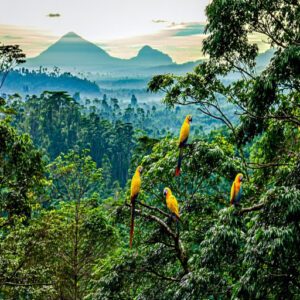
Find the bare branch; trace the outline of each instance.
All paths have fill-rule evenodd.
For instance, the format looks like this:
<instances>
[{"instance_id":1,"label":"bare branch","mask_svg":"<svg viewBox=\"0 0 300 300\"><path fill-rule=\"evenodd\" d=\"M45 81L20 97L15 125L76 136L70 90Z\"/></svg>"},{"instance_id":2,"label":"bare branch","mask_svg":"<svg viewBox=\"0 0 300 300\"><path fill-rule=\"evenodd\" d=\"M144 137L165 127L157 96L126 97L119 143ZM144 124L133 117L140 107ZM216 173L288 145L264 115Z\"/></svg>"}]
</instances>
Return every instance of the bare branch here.
<instances>
[{"instance_id":1,"label":"bare branch","mask_svg":"<svg viewBox=\"0 0 300 300\"><path fill-rule=\"evenodd\" d=\"M172 281L176 282L180 282L181 280L182 279L178 279L173 277L168 277L164 275L160 274L153 270L147 269L148 270L143 270L149 273L151 273L164 280Z\"/></svg>"},{"instance_id":2,"label":"bare branch","mask_svg":"<svg viewBox=\"0 0 300 300\"><path fill-rule=\"evenodd\" d=\"M135 211L141 216L147 219L152 220L156 222L162 227L163 227L168 234L174 239L177 239L177 236L165 222L156 216L154 215L148 214L141 212L141 210L136 209Z\"/></svg>"},{"instance_id":3,"label":"bare branch","mask_svg":"<svg viewBox=\"0 0 300 300\"><path fill-rule=\"evenodd\" d=\"M159 224L172 239L173 239L174 243L174 249L176 253L177 257L180 262L185 274L189 273L190 271L188 267L188 258L185 251L183 246L179 237L179 235L175 234L169 226L162 220L156 216L154 215L141 212L141 210L136 209L135 211L142 217L146 218L146 219L154 221ZM126 203L125 205L130 208L130 205Z\"/></svg>"},{"instance_id":4,"label":"bare branch","mask_svg":"<svg viewBox=\"0 0 300 300\"><path fill-rule=\"evenodd\" d=\"M242 208L239 212L240 215L243 215L244 213L253 212L251 211L256 211L260 210L264 207L265 203L260 203L251 207L246 208Z\"/></svg>"},{"instance_id":5,"label":"bare branch","mask_svg":"<svg viewBox=\"0 0 300 300\"><path fill-rule=\"evenodd\" d=\"M156 211L163 215L163 216L167 217L171 216L169 214L156 207L152 206L146 204L141 202L136 202L139 204L144 207L148 208L148 209Z\"/></svg>"}]
</instances>

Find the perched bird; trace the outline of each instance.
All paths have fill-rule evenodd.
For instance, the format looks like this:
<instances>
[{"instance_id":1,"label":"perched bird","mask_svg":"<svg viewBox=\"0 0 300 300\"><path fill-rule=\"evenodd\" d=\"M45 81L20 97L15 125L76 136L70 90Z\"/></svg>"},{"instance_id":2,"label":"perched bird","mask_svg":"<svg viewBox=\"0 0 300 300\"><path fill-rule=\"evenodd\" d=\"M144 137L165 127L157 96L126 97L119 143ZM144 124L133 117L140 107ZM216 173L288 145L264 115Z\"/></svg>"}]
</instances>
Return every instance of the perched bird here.
<instances>
[{"instance_id":1,"label":"perched bird","mask_svg":"<svg viewBox=\"0 0 300 300\"><path fill-rule=\"evenodd\" d=\"M131 215L130 234L130 249L132 246L133 237L134 231L134 224L135 210L135 206L136 200L140 191L141 185L141 174L143 170L142 166L138 166L132 178L131 185L131 192L130 196L131 204Z\"/></svg>"},{"instance_id":2,"label":"perched bird","mask_svg":"<svg viewBox=\"0 0 300 300\"><path fill-rule=\"evenodd\" d=\"M183 148L186 144L189 136L190 130L190 124L192 121L192 117L191 115L187 115L183 123L180 131L179 144L179 156L177 165L175 173L175 176L179 176L180 175L180 171L181 163L183 155Z\"/></svg>"},{"instance_id":3,"label":"perched bird","mask_svg":"<svg viewBox=\"0 0 300 300\"><path fill-rule=\"evenodd\" d=\"M243 174L239 173L240 174L237 174L231 188L230 199L230 204L233 205L238 205L240 201L242 194L242 188Z\"/></svg>"},{"instance_id":4,"label":"perched bird","mask_svg":"<svg viewBox=\"0 0 300 300\"><path fill-rule=\"evenodd\" d=\"M172 193L171 189L169 188L165 188L163 192L165 197L166 197L166 203L169 210L171 211L173 217L174 216L177 219L175 220L180 220L179 211L178 203L176 198L175 197Z\"/></svg>"}]
</instances>

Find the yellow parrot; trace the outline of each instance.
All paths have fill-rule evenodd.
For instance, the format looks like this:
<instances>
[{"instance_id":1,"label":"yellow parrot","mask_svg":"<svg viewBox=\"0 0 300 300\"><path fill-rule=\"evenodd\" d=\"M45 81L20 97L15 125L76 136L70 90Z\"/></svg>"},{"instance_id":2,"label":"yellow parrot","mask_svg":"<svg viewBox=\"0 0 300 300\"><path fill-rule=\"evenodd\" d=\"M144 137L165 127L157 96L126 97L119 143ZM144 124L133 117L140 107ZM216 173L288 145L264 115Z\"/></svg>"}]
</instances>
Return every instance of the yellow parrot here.
<instances>
[{"instance_id":1,"label":"yellow parrot","mask_svg":"<svg viewBox=\"0 0 300 300\"><path fill-rule=\"evenodd\" d=\"M187 115L183 123L180 131L179 144L179 156L177 165L175 173L175 176L179 176L180 175L180 171L181 163L183 155L183 148L186 144L189 136L190 130L190 124L192 121L192 115Z\"/></svg>"},{"instance_id":2,"label":"yellow parrot","mask_svg":"<svg viewBox=\"0 0 300 300\"><path fill-rule=\"evenodd\" d=\"M230 199L230 205L238 205L240 201L242 194L242 187L243 175L242 173L238 173L236 176L231 188Z\"/></svg>"},{"instance_id":3,"label":"yellow parrot","mask_svg":"<svg viewBox=\"0 0 300 300\"><path fill-rule=\"evenodd\" d=\"M173 216L175 216L177 220L180 220L179 212L179 208L177 200L173 194L172 193L171 189L166 187L163 192L165 197L166 197L166 203L168 208L171 212Z\"/></svg>"},{"instance_id":4,"label":"yellow parrot","mask_svg":"<svg viewBox=\"0 0 300 300\"><path fill-rule=\"evenodd\" d=\"M131 215L130 234L130 249L132 246L133 237L134 231L134 227L135 207L135 203L137 198L140 191L141 185L141 174L143 170L142 166L138 166L132 178L131 185L131 192L130 196L131 202Z\"/></svg>"}]
</instances>

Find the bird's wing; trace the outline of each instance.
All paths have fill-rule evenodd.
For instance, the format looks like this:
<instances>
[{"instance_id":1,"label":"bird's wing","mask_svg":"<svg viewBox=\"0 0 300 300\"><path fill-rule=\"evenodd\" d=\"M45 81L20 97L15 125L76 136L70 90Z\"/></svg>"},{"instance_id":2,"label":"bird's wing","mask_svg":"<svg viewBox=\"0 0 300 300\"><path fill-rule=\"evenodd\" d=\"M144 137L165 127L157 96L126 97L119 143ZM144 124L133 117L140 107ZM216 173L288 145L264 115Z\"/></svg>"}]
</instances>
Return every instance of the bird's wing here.
<instances>
[{"instance_id":1,"label":"bird's wing","mask_svg":"<svg viewBox=\"0 0 300 300\"><path fill-rule=\"evenodd\" d=\"M186 143L187 140L189 136L189 124L188 124L185 122L184 122L181 128L180 132L179 143L182 144Z\"/></svg>"},{"instance_id":2,"label":"bird's wing","mask_svg":"<svg viewBox=\"0 0 300 300\"><path fill-rule=\"evenodd\" d=\"M233 204L235 197L235 183L234 181L231 188L230 199L230 204Z\"/></svg>"},{"instance_id":3,"label":"bird's wing","mask_svg":"<svg viewBox=\"0 0 300 300\"><path fill-rule=\"evenodd\" d=\"M140 188L141 184L140 179L137 175L133 176L131 184L131 197L133 197L137 195L140 192Z\"/></svg>"},{"instance_id":4,"label":"bird's wing","mask_svg":"<svg viewBox=\"0 0 300 300\"><path fill-rule=\"evenodd\" d=\"M237 194L236 198L236 202L239 202L242 196L242 188L240 185L240 187Z\"/></svg>"},{"instance_id":5,"label":"bird's wing","mask_svg":"<svg viewBox=\"0 0 300 300\"><path fill-rule=\"evenodd\" d=\"M170 198L169 204L170 202L169 207L170 211L174 213L178 218L179 216L179 209L177 199L176 200L175 196L172 195Z\"/></svg>"}]
</instances>

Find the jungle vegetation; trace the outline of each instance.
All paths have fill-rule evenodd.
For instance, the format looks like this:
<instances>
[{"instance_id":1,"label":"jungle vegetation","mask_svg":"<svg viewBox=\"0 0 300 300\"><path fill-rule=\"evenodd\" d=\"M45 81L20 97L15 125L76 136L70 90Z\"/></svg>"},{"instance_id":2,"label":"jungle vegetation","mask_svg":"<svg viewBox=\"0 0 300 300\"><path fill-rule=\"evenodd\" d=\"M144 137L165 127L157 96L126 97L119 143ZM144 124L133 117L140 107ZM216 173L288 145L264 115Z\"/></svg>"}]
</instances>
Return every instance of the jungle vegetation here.
<instances>
[{"instance_id":1,"label":"jungle vegetation","mask_svg":"<svg viewBox=\"0 0 300 300\"><path fill-rule=\"evenodd\" d=\"M208 21L206 29L209 34L202 47L209 59L184 76L164 75L154 76L148 85L150 92L164 92L163 102L167 108L180 107L190 108L194 120L201 116L220 121L224 125L209 132L191 132L192 138L185 149L180 177L174 176L178 153L178 133L153 135L139 134L139 128L128 120L108 120L98 114L81 108L74 98L63 92L45 92L22 101L1 101L0 142L0 298L5 299L216 299L299 299L300 295L300 33L300 6L298 0L212 0L206 10ZM130 179L137 165L143 165L142 185L137 204L133 248L129 249L129 226L130 214L129 195ZM260 73L255 72L255 59L258 54L257 45L249 43L248 36L253 33L264 34L275 51L269 65ZM0 46L2 74L24 58L17 46ZM179 203L181 220L178 231L167 209L163 192L164 187L171 188ZM230 187L237 173L244 173L243 195L239 206L229 206ZM221 79L231 72L240 72L241 78L227 85ZM224 111L221 100L234 107L237 116L235 120Z\"/></svg>"}]
</instances>

